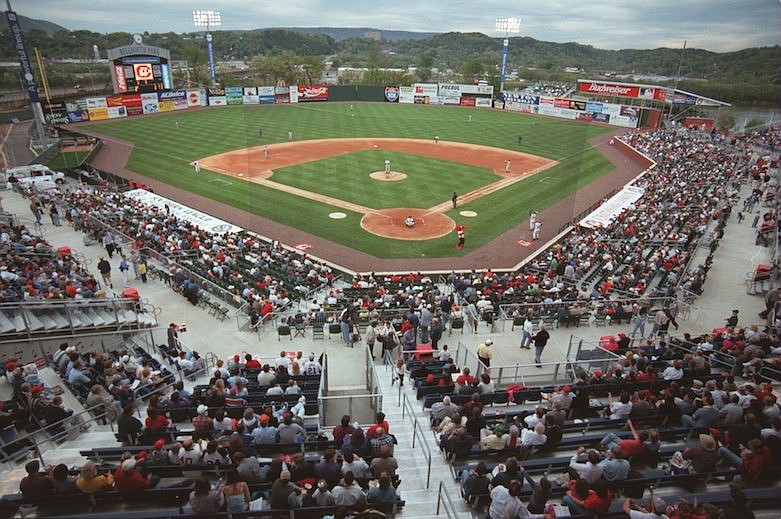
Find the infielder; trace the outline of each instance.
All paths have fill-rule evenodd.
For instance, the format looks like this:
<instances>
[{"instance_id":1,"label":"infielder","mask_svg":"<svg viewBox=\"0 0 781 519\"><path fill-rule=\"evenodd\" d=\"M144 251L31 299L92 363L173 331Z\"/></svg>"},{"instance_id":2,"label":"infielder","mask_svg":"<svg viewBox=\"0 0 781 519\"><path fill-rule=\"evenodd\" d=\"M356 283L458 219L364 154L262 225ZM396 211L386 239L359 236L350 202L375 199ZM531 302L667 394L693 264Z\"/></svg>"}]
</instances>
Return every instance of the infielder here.
<instances>
[{"instance_id":1,"label":"infielder","mask_svg":"<svg viewBox=\"0 0 781 519\"><path fill-rule=\"evenodd\" d=\"M270 155L268 145L264 145L263 152L264 158L268 160Z\"/></svg>"},{"instance_id":2,"label":"infielder","mask_svg":"<svg viewBox=\"0 0 781 519\"><path fill-rule=\"evenodd\" d=\"M389 159L386 159L384 162L385 168L385 172L386 176L389 176L391 172L391 164Z\"/></svg>"},{"instance_id":3,"label":"infielder","mask_svg":"<svg viewBox=\"0 0 781 519\"><path fill-rule=\"evenodd\" d=\"M199 161L195 160L193 163L195 173L198 174L200 171L200 166Z\"/></svg>"},{"instance_id":4,"label":"infielder","mask_svg":"<svg viewBox=\"0 0 781 519\"><path fill-rule=\"evenodd\" d=\"M505 162L505 171L506 173L510 173L511 169L511 160L507 159Z\"/></svg>"},{"instance_id":5,"label":"infielder","mask_svg":"<svg viewBox=\"0 0 781 519\"><path fill-rule=\"evenodd\" d=\"M530 216L529 221L530 231L534 231L537 215L536 211L532 209L531 211L530 209Z\"/></svg>"},{"instance_id":6,"label":"infielder","mask_svg":"<svg viewBox=\"0 0 781 519\"><path fill-rule=\"evenodd\" d=\"M535 240L539 240L540 235L541 231L541 227L542 223L538 220L534 222L534 228L532 234L532 239Z\"/></svg>"}]
</instances>

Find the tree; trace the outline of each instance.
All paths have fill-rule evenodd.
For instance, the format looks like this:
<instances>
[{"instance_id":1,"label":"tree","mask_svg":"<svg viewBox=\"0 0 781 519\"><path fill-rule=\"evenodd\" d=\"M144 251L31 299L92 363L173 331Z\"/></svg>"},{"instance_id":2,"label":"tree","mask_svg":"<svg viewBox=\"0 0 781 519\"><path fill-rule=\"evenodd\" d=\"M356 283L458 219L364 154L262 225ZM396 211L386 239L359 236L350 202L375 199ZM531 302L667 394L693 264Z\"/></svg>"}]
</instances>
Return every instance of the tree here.
<instances>
[{"instance_id":1,"label":"tree","mask_svg":"<svg viewBox=\"0 0 781 519\"><path fill-rule=\"evenodd\" d=\"M207 71L207 59L206 52L201 46L194 44L189 44L184 51L184 58L187 68L190 72L190 80L193 85L203 85L209 83L209 75Z\"/></svg>"},{"instance_id":2,"label":"tree","mask_svg":"<svg viewBox=\"0 0 781 519\"><path fill-rule=\"evenodd\" d=\"M472 83L483 75L484 68L484 64L481 60L474 58L467 61L462 65L461 70L465 83Z\"/></svg>"},{"instance_id":3,"label":"tree","mask_svg":"<svg viewBox=\"0 0 781 519\"><path fill-rule=\"evenodd\" d=\"M320 82L325 65L325 64L322 58L318 56L302 56L304 57L299 57L301 73L306 84L312 85Z\"/></svg>"}]
</instances>

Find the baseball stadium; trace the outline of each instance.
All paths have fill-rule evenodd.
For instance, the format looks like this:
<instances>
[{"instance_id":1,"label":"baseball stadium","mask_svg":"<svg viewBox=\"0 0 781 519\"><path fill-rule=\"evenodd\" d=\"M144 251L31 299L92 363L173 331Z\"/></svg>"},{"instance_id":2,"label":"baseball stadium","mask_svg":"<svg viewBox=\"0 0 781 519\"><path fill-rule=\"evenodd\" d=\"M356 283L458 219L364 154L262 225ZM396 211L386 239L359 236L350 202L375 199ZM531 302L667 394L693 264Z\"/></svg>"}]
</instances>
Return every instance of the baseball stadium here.
<instances>
[{"instance_id":1,"label":"baseball stadium","mask_svg":"<svg viewBox=\"0 0 781 519\"><path fill-rule=\"evenodd\" d=\"M771 518L781 510L781 438L778 243L779 128L771 124L739 130L719 126L717 114L730 103L664 84L625 82L606 76L559 85L509 86L502 63L501 84L446 80L373 85L326 82L261 84L237 75L228 83L177 84L175 51L146 44L137 34L132 43L107 50L111 88L42 102L31 79L29 119L10 118L0 128L5 181L0 216L0 352L5 381L0 386L0 496L0 517L115 518L484 518ZM15 13L8 8L9 28L21 42ZM212 11L194 11L195 21L216 20ZM40 109L43 133L35 134Z\"/></svg>"}]
</instances>

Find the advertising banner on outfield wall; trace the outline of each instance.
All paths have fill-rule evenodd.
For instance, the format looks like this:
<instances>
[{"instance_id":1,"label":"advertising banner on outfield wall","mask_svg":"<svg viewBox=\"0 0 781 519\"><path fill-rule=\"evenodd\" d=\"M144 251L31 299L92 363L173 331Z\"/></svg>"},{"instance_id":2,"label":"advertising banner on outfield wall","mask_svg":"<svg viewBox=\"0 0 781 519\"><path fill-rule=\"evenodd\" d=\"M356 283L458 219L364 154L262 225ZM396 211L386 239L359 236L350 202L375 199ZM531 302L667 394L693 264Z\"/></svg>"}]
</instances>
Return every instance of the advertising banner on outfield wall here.
<instances>
[{"instance_id":1,"label":"advertising banner on outfield wall","mask_svg":"<svg viewBox=\"0 0 781 519\"><path fill-rule=\"evenodd\" d=\"M126 110L124 106L117 107L108 107L108 118L122 118L127 116Z\"/></svg>"},{"instance_id":2,"label":"advertising banner on outfield wall","mask_svg":"<svg viewBox=\"0 0 781 519\"><path fill-rule=\"evenodd\" d=\"M258 98L257 103L264 104L275 104L274 86L261 86L256 88ZM247 104L246 99L244 104ZM245 93L246 96L246 90Z\"/></svg>"},{"instance_id":3,"label":"advertising banner on outfield wall","mask_svg":"<svg viewBox=\"0 0 781 519\"><path fill-rule=\"evenodd\" d=\"M503 92L505 101L511 101L517 103L522 103L526 104L535 105L539 104L540 97L536 96L514 92Z\"/></svg>"},{"instance_id":4,"label":"advertising banner on outfield wall","mask_svg":"<svg viewBox=\"0 0 781 519\"><path fill-rule=\"evenodd\" d=\"M493 106L493 102L491 98L475 98L475 102L476 102L475 106L481 108L490 108Z\"/></svg>"},{"instance_id":5,"label":"advertising banner on outfield wall","mask_svg":"<svg viewBox=\"0 0 781 519\"><path fill-rule=\"evenodd\" d=\"M66 102L66 108L69 120L72 122L81 122L89 120L89 116L86 99L79 99L71 102Z\"/></svg>"},{"instance_id":6,"label":"advertising banner on outfield wall","mask_svg":"<svg viewBox=\"0 0 781 519\"><path fill-rule=\"evenodd\" d=\"M89 113L89 119L94 121L108 119L108 111L105 97L94 97L92 98L87 98L87 109Z\"/></svg>"},{"instance_id":7,"label":"advertising banner on outfield wall","mask_svg":"<svg viewBox=\"0 0 781 519\"><path fill-rule=\"evenodd\" d=\"M594 121L608 123L610 122L610 115L605 113L593 113L592 116Z\"/></svg>"},{"instance_id":8,"label":"advertising banner on outfield wall","mask_svg":"<svg viewBox=\"0 0 781 519\"><path fill-rule=\"evenodd\" d=\"M430 98L438 95L438 84L416 83L412 85L414 96L425 96Z\"/></svg>"},{"instance_id":9,"label":"advertising banner on outfield wall","mask_svg":"<svg viewBox=\"0 0 781 519\"><path fill-rule=\"evenodd\" d=\"M476 98L472 97L461 97L460 99L460 103L458 103L462 106L469 106L473 107L476 106Z\"/></svg>"},{"instance_id":10,"label":"advertising banner on outfield wall","mask_svg":"<svg viewBox=\"0 0 781 519\"><path fill-rule=\"evenodd\" d=\"M644 189L633 186L625 186L623 189L609 199L594 211L588 215L579 222L580 226L592 229L602 228L608 225L624 211L635 204L644 194Z\"/></svg>"},{"instance_id":11,"label":"advertising banner on outfield wall","mask_svg":"<svg viewBox=\"0 0 781 519\"><path fill-rule=\"evenodd\" d=\"M384 100L387 102L393 102L391 103L399 102L400 98L400 90L398 86L386 86L384 90Z\"/></svg>"},{"instance_id":12,"label":"advertising banner on outfield wall","mask_svg":"<svg viewBox=\"0 0 781 519\"><path fill-rule=\"evenodd\" d=\"M298 102L327 101L328 99L328 85L311 85L307 86L297 85L297 92Z\"/></svg>"},{"instance_id":13,"label":"advertising banner on outfield wall","mask_svg":"<svg viewBox=\"0 0 781 519\"><path fill-rule=\"evenodd\" d=\"M187 90L187 103L188 107L206 106L206 97L204 89L196 89L194 90Z\"/></svg>"},{"instance_id":14,"label":"advertising banner on outfield wall","mask_svg":"<svg viewBox=\"0 0 781 519\"><path fill-rule=\"evenodd\" d=\"M297 103L298 101L298 86L292 85L289 88L289 102L292 103Z\"/></svg>"},{"instance_id":15,"label":"advertising banner on outfield wall","mask_svg":"<svg viewBox=\"0 0 781 519\"><path fill-rule=\"evenodd\" d=\"M142 93L141 96L142 109L144 114L155 113L159 112L159 103L157 93Z\"/></svg>"},{"instance_id":16,"label":"advertising banner on outfield wall","mask_svg":"<svg viewBox=\"0 0 781 519\"><path fill-rule=\"evenodd\" d=\"M412 87L408 86L399 86L399 102L402 103L409 104L414 103L415 96L414 95L414 91Z\"/></svg>"},{"instance_id":17,"label":"advertising banner on outfield wall","mask_svg":"<svg viewBox=\"0 0 781 519\"><path fill-rule=\"evenodd\" d=\"M208 88L208 102L209 106L222 106L226 105L226 101L225 90L221 88Z\"/></svg>"},{"instance_id":18,"label":"advertising banner on outfield wall","mask_svg":"<svg viewBox=\"0 0 781 519\"><path fill-rule=\"evenodd\" d=\"M187 95L188 95L186 90L172 90L158 93L158 98L160 106L160 111L182 110L188 108ZM163 107L163 103L165 103L165 108Z\"/></svg>"},{"instance_id":19,"label":"advertising banner on outfield wall","mask_svg":"<svg viewBox=\"0 0 781 519\"><path fill-rule=\"evenodd\" d=\"M515 111L523 113L536 113L538 106L536 105L518 102L512 101L505 101L505 110Z\"/></svg>"},{"instance_id":20,"label":"advertising banner on outfield wall","mask_svg":"<svg viewBox=\"0 0 781 519\"><path fill-rule=\"evenodd\" d=\"M457 84L446 84L440 83L438 86L438 95L443 96L448 96L461 97L461 85Z\"/></svg>"},{"instance_id":21,"label":"advertising banner on outfield wall","mask_svg":"<svg viewBox=\"0 0 781 519\"><path fill-rule=\"evenodd\" d=\"M243 104L259 104L258 88L253 86L254 87L243 87Z\"/></svg>"},{"instance_id":22,"label":"advertising banner on outfield wall","mask_svg":"<svg viewBox=\"0 0 781 519\"><path fill-rule=\"evenodd\" d=\"M278 104L286 104L291 102L291 88L286 86L276 86L278 87L273 87L273 91L275 100L274 102ZM262 98L260 102L263 102Z\"/></svg>"},{"instance_id":23,"label":"advertising banner on outfield wall","mask_svg":"<svg viewBox=\"0 0 781 519\"><path fill-rule=\"evenodd\" d=\"M243 104L243 91L242 87L226 87L225 90L226 100L226 104L231 105L239 105Z\"/></svg>"},{"instance_id":24,"label":"advertising banner on outfield wall","mask_svg":"<svg viewBox=\"0 0 781 519\"><path fill-rule=\"evenodd\" d=\"M439 98L442 102L442 104L447 105L459 105L462 98L461 97L447 96L440 96Z\"/></svg>"},{"instance_id":25,"label":"advertising banner on outfield wall","mask_svg":"<svg viewBox=\"0 0 781 519\"><path fill-rule=\"evenodd\" d=\"M140 94L126 94L122 96L122 103L126 110L127 116L134 116L143 115L143 112Z\"/></svg>"},{"instance_id":26,"label":"advertising banner on outfield wall","mask_svg":"<svg viewBox=\"0 0 781 519\"><path fill-rule=\"evenodd\" d=\"M603 107L602 103L588 102L587 101L585 110L588 112L593 113L602 113L602 109Z\"/></svg>"}]
</instances>

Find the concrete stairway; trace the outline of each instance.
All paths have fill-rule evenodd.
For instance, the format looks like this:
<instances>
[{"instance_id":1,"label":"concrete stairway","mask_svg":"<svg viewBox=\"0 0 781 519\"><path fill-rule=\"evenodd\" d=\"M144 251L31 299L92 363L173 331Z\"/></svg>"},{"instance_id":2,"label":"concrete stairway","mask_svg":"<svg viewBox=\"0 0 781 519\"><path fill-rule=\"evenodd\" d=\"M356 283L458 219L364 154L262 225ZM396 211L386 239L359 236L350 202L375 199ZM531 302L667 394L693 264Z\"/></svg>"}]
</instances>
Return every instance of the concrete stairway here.
<instances>
[{"instance_id":1,"label":"concrete stairway","mask_svg":"<svg viewBox=\"0 0 781 519\"><path fill-rule=\"evenodd\" d=\"M402 482L399 491L406 504L399 517L431 518L447 516L444 507L440 505L439 516L437 516L438 487L441 481L455 508L456 517L460 519L472 519L474 516L468 504L461 498L458 483L454 481L449 465L440 451L433 433L429 426L428 413L422 411L421 406L408 382L402 387L401 396L402 405L398 405L399 399L399 383L392 384L392 367L378 364L376 368L379 376L381 392L385 396L383 400L383 411L398 442L394 450L394 456L399 463L398 475ZM430 486L426 487L428 467L426 443L431 454ZM417 417L419 430L413 449L414 429L412 423ZM409 403L402 418L405 394ZM410 417L410 407L413 413Z\"/></svg>"}]
</instances>

